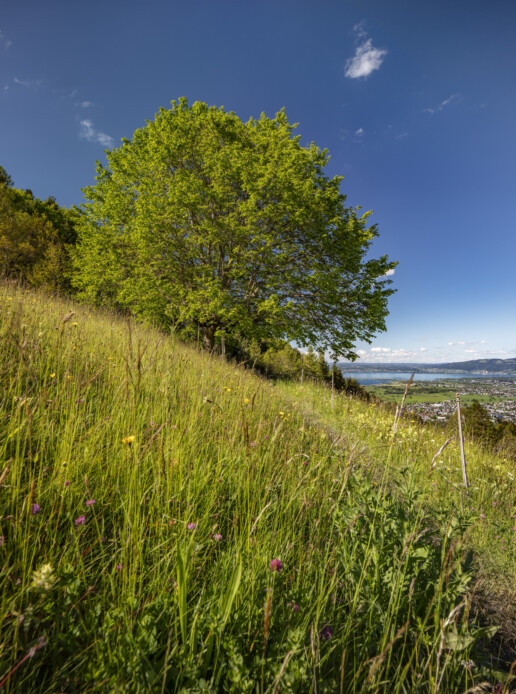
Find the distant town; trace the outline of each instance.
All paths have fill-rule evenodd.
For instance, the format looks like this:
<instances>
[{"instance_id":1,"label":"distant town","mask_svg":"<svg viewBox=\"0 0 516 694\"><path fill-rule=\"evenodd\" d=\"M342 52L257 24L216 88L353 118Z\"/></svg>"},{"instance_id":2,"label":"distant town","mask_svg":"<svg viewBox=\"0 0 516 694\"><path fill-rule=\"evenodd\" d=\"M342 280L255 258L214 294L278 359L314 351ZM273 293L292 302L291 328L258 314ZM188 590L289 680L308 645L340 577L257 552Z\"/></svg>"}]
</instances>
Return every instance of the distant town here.
<instances>
[{"instance_id":1,"label":"distant town","mask_svg":"<svg viewBox=\"0 0 516 694\"><path fill-rule=\"evenodd\" d=\"M500 380L496 379L472 380L455 382L455 392L459 394L462 402L468 404L477 399L488 412L493 422L506 421L516 422L516 380ZM450 399L434 402L422 402L410 404L406 409L416 414L424 421L446 421L456 410L456 399L453 395ZM431 385L439 386L449 391L450 387L449 382L435 382Z\"/></svg>"}]
</instances>

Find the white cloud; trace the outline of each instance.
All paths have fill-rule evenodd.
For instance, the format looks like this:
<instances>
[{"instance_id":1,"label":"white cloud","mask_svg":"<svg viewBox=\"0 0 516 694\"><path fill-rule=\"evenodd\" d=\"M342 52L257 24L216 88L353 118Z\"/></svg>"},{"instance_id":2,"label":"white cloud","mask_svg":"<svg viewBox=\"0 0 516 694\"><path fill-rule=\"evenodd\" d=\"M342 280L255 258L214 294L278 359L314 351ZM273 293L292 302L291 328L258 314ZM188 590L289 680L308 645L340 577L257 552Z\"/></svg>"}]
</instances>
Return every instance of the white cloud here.
<instances>
[{"instance_id":1,"label":"white cloud","mask_svg":"<svg viewBox=\"0 0 516 694\"><path fill-rule=\"evenodd\" d=\"M472 353L472 354L477 352L477 350L473 349L464 349L465 353Z\"/></svg>"},{"instance_id":2,"label":"white cloud","mask_svg":"<svg viewBox=\"0 0 516 694\"><path fill-rule=\"evenodd\" d=\"M94 103L90 101L83 101L76 104L76 106L78 106L82 108L90 108L94 107Z\"/></svg>"},{"instance_id":3,"label":"white cloud","mask_svg":"<svg viewBox=\"0 0 516 694\"><path fill-rule=\"evenodd\" d=\"M450 346L459 345L464 345L467 343L464 341L458 341L454 342L448 342L449 347Z\"/></svg>"},{"instance_id":4,"label":"white cloud","mask_svg":"<svg viewBox=\"0 0 516 694\"><path fill-rule=\"evenodd\" d=\"M395 274L395 269L389 269L383 276L383 277L387 277L392 276Z\"/></svg>"},{"instance_id":5,"label":"white cloud","mask_svg":"<svg viewBox=\"0 0 516 694\"><path fill-rule=\"evenodd\" d=\"M345 76L351 79L355 79L368 76L374 71L379 69L388 51L384 49L375 48L372 43L372 39L367 39L357 47L354 57L349 59L346 63L345 68Z\"/></svg>"},{"instance_id":6,"label":"white cloud","mask_svg":"<svg viewBox=\"0 0 516 694\"><path fill-rule=\"evenodd\" d=\"M427 351L427 348L423 347L422 348L421 346L420 351L423 352Z\"/></svg>"},{"instance_id":7,"label":"white cloud","mask_svg":"<svg viewBox=\"0 0 516 694\"><path fill-rule=\"evenodd\" d=\"M391 350L391 348L374 347L369 351L374 352L390 352Z\"/></svg>"},{"instance_id":8,"label":"white cloud","mask_svg":"<svg viewBox=\"0 0 516 694\"><path fill-rule=\"evenodd\" d=\"M353 31L356 35L358 39L362 39L367 37L367 33L364 28L364 21L361 21L353 26Z\"/></svg>"},{"instance_id":9,"label":"white cloud","mask_svg":"<svg viewBox=\"0 0 516 694\"><path fill-rule=\"evenodd\" d=\"M112 148L114 144L114 141L112 137L95 129L91 120L82 120L80 123L79 137L87 140L91 142L96 142L108 148Z\"/></svg>"},{"instance_id":10,"label":"white cloud","mask_svg":"<svg viewBox=\"0 0 516 694\"><path fill-rule=\"evenodd\" d=\"M408 132L403 132L395 136L394 140L399 140L404 138L408 136Z\"/></svg>"},{"instance_id":11,"label":"white cloud","mask_svg":"<svg viewBox=\"0 0 516 694\"><path fill-rule=\"evenodd\" d=\"M19 78L15 77L13 81L17 84L26 88L35 88L41 85L41 80L20 80Z\"/></svg>"},{"instance_id":12,"label":"white cloud","mask_svg":"<svg viewBox=\"0 0 516 694\"><path fill-rule=\"evenodd\" d=\"M4 33L0 29L0 43L4 48L4 50L6 50L11 46L13 42L6 37Z\"/></svg>"},{"instance_id":13,"label":"white cloud","mask_svg":"<svg viewBox=\"0 0 516 694\"><path fill-rule=\"evenodd\" d=\"M355 136L362 137L364 134L364 129L362 128L360 128L355 131Z\"/></svg>"},{"instance_id":14,"label":"white cloud","mask_svg":"<svg viewBox=\"0 0 516 694\"><path fill-rule=\"evenodd\" d=\"M426 112L432 113L440 112L447 106L451 104L456 103L462 99L461 94L452 94L451 96L441 102L437 107L433 108L427 108L423 110Z\"/></svg>"}]
</instances>

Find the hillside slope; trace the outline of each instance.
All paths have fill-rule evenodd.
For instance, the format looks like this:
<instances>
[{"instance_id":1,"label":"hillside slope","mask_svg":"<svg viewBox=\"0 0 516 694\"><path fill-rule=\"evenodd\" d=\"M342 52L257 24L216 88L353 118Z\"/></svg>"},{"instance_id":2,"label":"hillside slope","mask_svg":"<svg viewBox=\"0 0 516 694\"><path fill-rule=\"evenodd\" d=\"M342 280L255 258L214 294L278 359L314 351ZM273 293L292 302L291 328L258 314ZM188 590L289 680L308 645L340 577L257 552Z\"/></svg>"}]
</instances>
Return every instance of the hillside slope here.
<instances>
[{"instance_id":1,"label":"hillside slope","mask_svg":"<svg viewBox=\"0 0 516 694\"><path fill-rule=\"evenodd\" d=\"M456 451L441 455L439 483L428 479L429 461L441 443L410 421L402 421L393 444L391 415L351 399L336 398L332 410L329 391L309 385L273 385L238 367L193 350L145 327L80 306L0 286L0 441L3 646L0 656L4 691L316 691L464 691L486 677L496 683L503 675L485 649L487 633L469 618L475 565L462 549L474 540L479 552L503 526L505 547L495 551L493 561L510 577L514 564L514 544L505 540L507 507L514 489L504 464L469 450L472 488L461 509L456 470ZM472 656L477 664L473 671L462 665Z\"/></svg>"}]
</instances>

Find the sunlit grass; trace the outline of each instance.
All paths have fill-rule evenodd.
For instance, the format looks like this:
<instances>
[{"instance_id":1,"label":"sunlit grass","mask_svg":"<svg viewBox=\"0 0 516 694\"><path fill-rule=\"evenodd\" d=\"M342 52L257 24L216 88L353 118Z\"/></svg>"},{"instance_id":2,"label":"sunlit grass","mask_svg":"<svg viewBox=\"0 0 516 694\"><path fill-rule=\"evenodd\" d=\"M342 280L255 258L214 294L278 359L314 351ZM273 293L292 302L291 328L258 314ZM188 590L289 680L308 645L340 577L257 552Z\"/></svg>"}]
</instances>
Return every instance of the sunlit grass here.
<instances>
[{"instance_id":1,"label":"sunlit grass","mask_svg":"<svg viewBox=\"0 0 516 694\"><path fill-rule=\"evenodd\" d=\"M392 412L338 396L332 410L328 390L314 385L273 384L143 326L106 313L6 286L0 288L0 417L2 636L0 680L6 691L302 691L464 691L490 670L474 644L483 634L469 616L473 572L465 549L491 543L496 522L503 527L513 489L507 465L467 449L472 488L468 499L460 489L460 462L456 447L448 446L431 476L429 463L442 442L435 431L403 419L392 442ZM514 542L504 527L505 548L496 548L496 560L510 576L514 566ZM476 659L475 670L463 666L470 656Z\"/></svg>"}]
</instances>

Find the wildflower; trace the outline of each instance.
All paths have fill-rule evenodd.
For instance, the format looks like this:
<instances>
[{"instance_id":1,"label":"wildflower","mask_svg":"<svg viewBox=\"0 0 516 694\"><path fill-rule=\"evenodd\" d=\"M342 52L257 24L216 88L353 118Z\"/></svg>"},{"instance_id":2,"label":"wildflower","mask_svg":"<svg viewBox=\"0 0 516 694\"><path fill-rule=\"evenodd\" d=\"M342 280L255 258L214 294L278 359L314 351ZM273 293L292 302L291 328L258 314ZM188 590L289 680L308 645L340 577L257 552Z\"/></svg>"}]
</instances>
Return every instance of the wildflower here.
<instances>
[{"instance_id":1,"label":"wildflower","mask_svg":"<svg viewBox=\"0 0 516 694\"><path fill-rule=\"evenodd\" d=\"M249 403L249 399L248 398L244 398L243 401L245 404Z\"/></svg>"},{"instance_id":2,"label":"wildflower","mask_svg":"<svg viewBox=\"0 0 516 694\"><path fill-rule=\"evenodd\" d=\"M299 607L296 603L295 605L294 603L293 608L294 613L297 613L299 609Z\"/></svg>"},{"instance_id":3,"label":"wildflower","mask_svg":"<svg viewBox=\"0 0 516 694\"><path fill-rule=\"evenodd\" d=\"M38 514L40 510L40 505L37 504L37 503L33 503L31 507L31 514L34 515Z\"/></svg>"},{"instance_id":4,"label":"wildflower","mask_svg":"<svg viewBox=\"0 0 516 694\"><path fill-rule=\"evenodd\" d=\"M53 573L53 569L51 564L43 564L38 571L33 572L32 583L32 587L38 589L47 591L51 588L55 580Z\"/></svg>"},{"instance_id":5,"label":"wildflower","mask_svg":"<svg viewBox=\"0 0 516 694\"><path fill-rule=\"evenodd\" d=\"M130 445L135 441L135 437L134 435L130 435L122 438L122 443L126 445Z\"/></svg>"},{"instance_id":6,"label":"wildflower","mask_svg":"<svg viewBox=\"0 0 516 694\"><path fill-rule=\"evenodd\" d=\"M64 486L67 487L71 484L71 481L67 480L64 482Z\"/></svg>"},{"instance_id":7,"label":"wildflower","mask_svg":"<svg viewBox=\"0 0 516 694\"><path fill-rule=\"evenodd\" d=\"M320 636L326 640L329 640L333 634L333 630L331 626L327 625L320 631Z\"/></svg>"},{"instance_id":8,"label":"wildflower","mask_svg":"<svg viewBox=\"0 0 516 694\"><path fill-rule=\"evenodd\" d=\"M76 526L79 526L84 524L85 522L85 516L83 515L81 516L80 516L74 521Z\"/></svg>"},{"instance_id":9,"label":"wildflower","mask_svg":"<svg viewBox=\"0 0 516 694\"><path fill-rule=\"evenodd\" d=\"M282 562L278 559L272 559L270 563L270 570L274 572L278 572L282 570L283 566Z\"/></svg>"},{"instance_id":10,"label":"wildflower","mask_svg":"<svg viewBox=\"0 0 516 694\"><path fill-rule=\"evenodd\" d=\"M116 566L116 571L120 571L122 570L124 566L122 562L121 564L120 561Z\"/></svg>"},{"instance_id":11,"label":"wildflower","mask_svg":"<svg viewBox=\"0 0 516 694\"><path fill-rule=\"evenodd\" d=\"M480 517L481 519L485 519L485 515L482 513L481 512Z\"/></svg>"},{"instance_id":12,"label":"wildflower","mask_svg":"<svg viewBox=\"0 0 516 694\"><path fill-rule=\"evenodd\" d=\"M95 503L95 499L88 499L90 500L86 501L86 506L88 506L89 507L94 505Z\"/></svg>"},{"instance_id":13,"label":"wildflower","mask_svg":"<svg viewBox=\"0 0 516 694\"><path fill-rule=\"evenodd\" d=\"M195 530L197 527L197 523L191 522L187 524L187 529L190 530Z\"/></svg>"},{"instance_id":14,"label":"wildflower","mask_svg":"<svg viewBox=\"0 0 516 694\"><path fill-rule=\"evenodd\" d=\"M51 379L55 378L56 374L55 373L51 373L50 376L50 378L53 378Z\"/></svg>"},{"instance_id":15,"label":"wildflower","mask_svg":"<svg viewBox=\"0 0 516 694\"><path fill-rule=\"evenodd\" d=\"M218 533L214 535L214 540L218 542L222 540L222 534Z\"/></svg>"}]
</instances>

